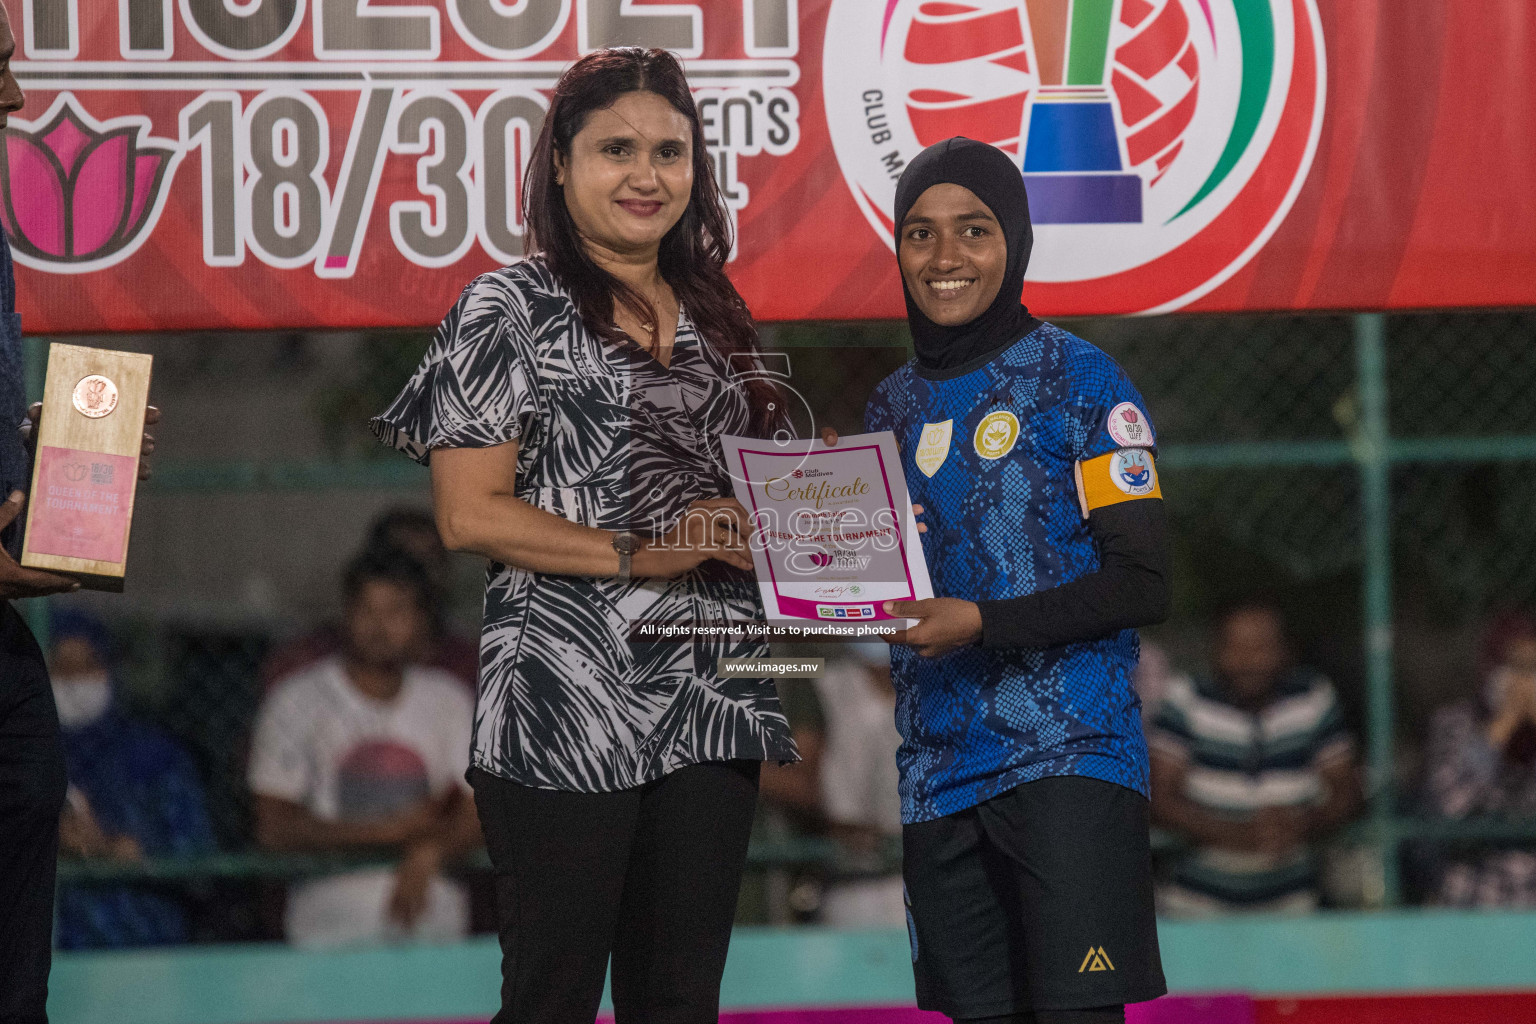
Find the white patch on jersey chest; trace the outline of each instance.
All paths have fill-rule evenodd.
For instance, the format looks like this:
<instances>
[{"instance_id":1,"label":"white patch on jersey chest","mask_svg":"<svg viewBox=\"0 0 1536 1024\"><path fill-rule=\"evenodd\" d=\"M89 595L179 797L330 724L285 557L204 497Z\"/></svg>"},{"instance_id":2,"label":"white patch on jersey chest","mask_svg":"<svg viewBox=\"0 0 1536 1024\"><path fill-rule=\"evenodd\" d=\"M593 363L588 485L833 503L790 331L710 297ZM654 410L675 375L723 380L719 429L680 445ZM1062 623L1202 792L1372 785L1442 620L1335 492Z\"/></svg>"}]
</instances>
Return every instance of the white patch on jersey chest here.
<instances>
[{"instance_id":1,"label":"white patch on jersey chest","mask_svg":"<svg viewBox=\"0 0 1536 1024\"><path fill-rule=\"evenodd\" d=\"M952 438L953 418L936 423L924 423L914 457L918 469L926 476L931 478L944 462L949 452Z\"/></svg>"}]
</instances>

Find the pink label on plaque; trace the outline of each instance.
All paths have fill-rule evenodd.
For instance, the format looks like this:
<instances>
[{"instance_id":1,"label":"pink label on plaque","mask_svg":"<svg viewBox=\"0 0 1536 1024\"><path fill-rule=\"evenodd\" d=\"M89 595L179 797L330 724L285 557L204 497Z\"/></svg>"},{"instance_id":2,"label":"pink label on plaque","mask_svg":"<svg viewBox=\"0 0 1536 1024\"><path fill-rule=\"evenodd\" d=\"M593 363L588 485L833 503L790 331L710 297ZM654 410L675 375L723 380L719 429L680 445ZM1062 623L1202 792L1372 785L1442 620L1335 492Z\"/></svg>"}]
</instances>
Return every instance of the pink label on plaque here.
<instances>
[{"instance_id":1,"label":"pink label on plaque","mask_svg":"<svg viewBox=\"0 0 1536 1024\"><path fill-rule=\"evenodd\" d=\"M135 458L47 446L39 450L35 502L25 546L36 553L117 563L125 561L128 506L137 469Z\"/></svg>"}]
</instances>

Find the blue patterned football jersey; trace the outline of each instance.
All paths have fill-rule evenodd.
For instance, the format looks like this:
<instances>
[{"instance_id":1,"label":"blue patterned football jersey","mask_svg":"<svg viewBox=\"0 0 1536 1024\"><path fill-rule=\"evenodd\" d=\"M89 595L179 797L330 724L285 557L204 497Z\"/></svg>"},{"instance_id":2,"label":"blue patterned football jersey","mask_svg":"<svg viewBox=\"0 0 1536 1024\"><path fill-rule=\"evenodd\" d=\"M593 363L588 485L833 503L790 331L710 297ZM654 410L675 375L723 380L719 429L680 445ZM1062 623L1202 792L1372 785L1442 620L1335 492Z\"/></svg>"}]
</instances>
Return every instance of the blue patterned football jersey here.
<instances>
[{"instance_id":1,"label":"blue patterned football jersey","mask_svg":"<svg viewBox=\"0 0 1536 1024\"><path fill-rule=\"evenodd\" d=\"M982 367L946 380L925 379L910 361L878 385L865 412L868 431L894 431L912 500L924 507L922 543L936 596L976 600L1011 598L1053 588L1099 569L1098 553L1079 503L1074 464L1154 440L1142 398L1116 363L1095 346L1051 324L1043 324ZM903 819L910 824L958 812L1031 780L1064 775L1087 776L1148 793L1148 758L1132 676L1140 653L1137 633L1127 629L1104 639L1045 648L984 649L973 645L938 658L924 658L907 646L891 649L896 688Z\"/></svg>"}]
</instances>

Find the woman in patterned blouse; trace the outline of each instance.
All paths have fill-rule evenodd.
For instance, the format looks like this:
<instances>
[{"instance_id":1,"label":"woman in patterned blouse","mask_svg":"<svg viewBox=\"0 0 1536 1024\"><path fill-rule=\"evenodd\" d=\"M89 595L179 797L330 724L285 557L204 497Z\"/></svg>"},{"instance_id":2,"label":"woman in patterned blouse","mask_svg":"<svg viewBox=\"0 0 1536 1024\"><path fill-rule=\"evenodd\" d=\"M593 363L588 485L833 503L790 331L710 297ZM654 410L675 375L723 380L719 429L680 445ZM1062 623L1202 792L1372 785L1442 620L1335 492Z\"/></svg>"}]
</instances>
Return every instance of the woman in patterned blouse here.
<instances>
[{"instance_id":1,"label":"woman in patterned blouse","mask_svg":"<svg viewBox=\"0 0 1536 1024\"><path fill-rule=\"evenodd\" d=\"M373 427L380 438L431 466L437 524L447 546L489 558L471 780L496 875L504 969L499 1024L593 1021L611 953L613 1002L619 1021L688 1024L717 1021L718 993L754 808L760 762L797 759L772 681L719 676L718 658L766 655L761 643L726 639L631 644L628 625L637 620L736 621L763 617L751 569L746 512L733 498L718 439L722 433L783 437L782 403L760 375L732 379L732 367L757 365L755 330L745 304L722 272L732 235L682 67L665 51L624 48L593 53L576 62L559 81L526 174L529 258L474 280L444 321L415 377Z\"/></svg>"}]
</instances>

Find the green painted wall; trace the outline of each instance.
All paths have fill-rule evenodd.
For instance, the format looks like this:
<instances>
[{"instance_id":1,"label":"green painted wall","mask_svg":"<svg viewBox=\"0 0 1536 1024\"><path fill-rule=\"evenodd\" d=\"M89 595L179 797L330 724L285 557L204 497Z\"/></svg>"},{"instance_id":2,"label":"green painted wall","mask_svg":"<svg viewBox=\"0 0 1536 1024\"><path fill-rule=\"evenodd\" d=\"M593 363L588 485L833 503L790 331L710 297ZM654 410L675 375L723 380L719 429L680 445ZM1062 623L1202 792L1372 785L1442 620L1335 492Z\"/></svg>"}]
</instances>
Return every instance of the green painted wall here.
<instances>
[{"instance_id":1,"label":"green painted wall","mask_svg":"<svg viewBox=\"0 0 1536 1024\"><path fill-rule=\"evenodd\" d=\"M493 939L458 944L315 953L268 946L190 948L177 950L61 954L56 956L49 1013L56 1024L295 1024L299 1022L447 1021L488 1018L494 1010L499 980L499 953ZM1499 990L1536 990L1536 914L1503 913L1400 912L1381 914L1328 914L1302 919L1251 918L1204 922L1163 922L1160 931L1167 975L1174 991L1239 991L1268 994ZM836 932L825 930L741 929L733 939L722 995L727 1007L911 1003L912 985L906 936L900 932Z\"/></svg>"}]
</instances>

